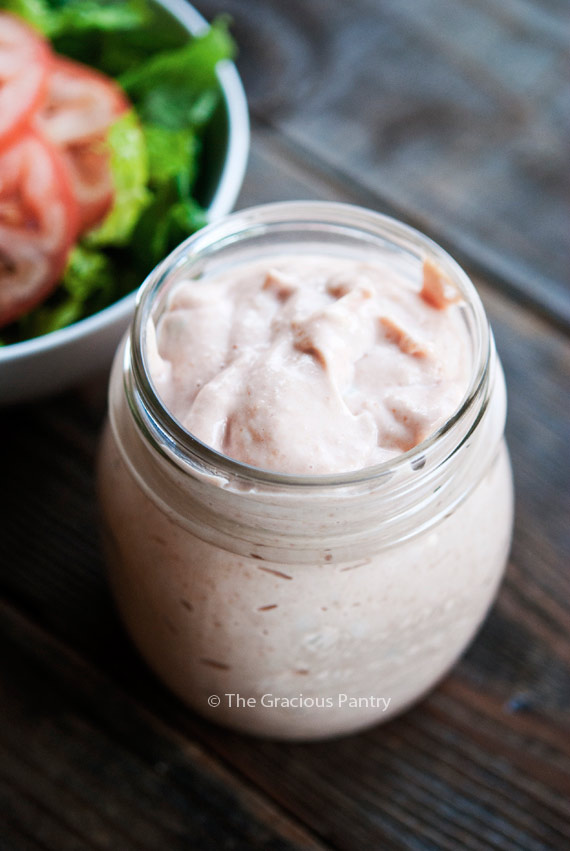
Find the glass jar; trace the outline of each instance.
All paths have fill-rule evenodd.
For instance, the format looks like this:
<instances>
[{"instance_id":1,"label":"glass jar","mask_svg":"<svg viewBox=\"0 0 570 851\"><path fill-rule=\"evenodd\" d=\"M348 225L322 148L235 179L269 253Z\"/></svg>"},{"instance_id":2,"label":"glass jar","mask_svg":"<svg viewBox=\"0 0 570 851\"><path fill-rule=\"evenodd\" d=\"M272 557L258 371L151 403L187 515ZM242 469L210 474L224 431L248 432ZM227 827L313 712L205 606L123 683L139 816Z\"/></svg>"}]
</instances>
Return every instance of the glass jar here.
<instances>
[{"instance_id":1,"label":"glass jar","mask_svg":"<svg viewBox=\"0 0 570 851\"><path fill-rule=\"evenodd\" d=\"M207 227L184 243L152 273L141 289L132 328L116 356L110 381L109 412L99 459L99 489L110 581L125 627L150 667L184 702L212 720L249 733L287 739L312 739L344 734L393 716L418 699L444 675L472 638L493 599L507 559L512 529L512 476L503 436L506 407L504 378L481 301L465 273L440 247L418 232L387 217L345 204L303 202L268 205L240 212ZM387 463L341 475L297 476L261 471L223 456L186 432L161 404L149 375L145 340L163 308L165 296L178 281L213 274L246 260L290 252L369 257L381 250L397 264L404 256L419 265L427 257L436 263L464 296L462 312L471 345L472 379L460 409L433 436Z\"/></svg>"}]
</instances>

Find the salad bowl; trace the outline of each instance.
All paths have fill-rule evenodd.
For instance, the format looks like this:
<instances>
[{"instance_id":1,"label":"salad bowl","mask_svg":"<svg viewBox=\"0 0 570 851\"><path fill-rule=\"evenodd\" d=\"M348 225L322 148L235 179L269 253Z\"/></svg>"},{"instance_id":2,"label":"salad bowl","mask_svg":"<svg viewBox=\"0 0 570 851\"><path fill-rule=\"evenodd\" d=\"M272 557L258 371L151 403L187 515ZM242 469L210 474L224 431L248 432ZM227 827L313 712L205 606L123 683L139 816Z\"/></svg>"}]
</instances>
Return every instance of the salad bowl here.
<instances>
[{"instance_id":1,"label":"salad bowl","mask_svg":"<svg viewBox=\"0 0 570 851\"><path fill-rule=\"evenodd\" d=\"M131 319L136 301L136 290L93 314L58 330L0 347L0 405L31 401L37 398L62 391L105 371L109 367L115 350ZM240 78L233 62L225 60L217 66L217 76L221 92L220 103L208 126L205 137L205 152L200 179L200 200L208 221L213 221L230 212L239 193L246 169L249 150L249 122L246 98ZM173 18L193 37L207 31L208 25L199 12L183 0L154 0L150 5L157 6Z\"/></svg>"}]
</instances>

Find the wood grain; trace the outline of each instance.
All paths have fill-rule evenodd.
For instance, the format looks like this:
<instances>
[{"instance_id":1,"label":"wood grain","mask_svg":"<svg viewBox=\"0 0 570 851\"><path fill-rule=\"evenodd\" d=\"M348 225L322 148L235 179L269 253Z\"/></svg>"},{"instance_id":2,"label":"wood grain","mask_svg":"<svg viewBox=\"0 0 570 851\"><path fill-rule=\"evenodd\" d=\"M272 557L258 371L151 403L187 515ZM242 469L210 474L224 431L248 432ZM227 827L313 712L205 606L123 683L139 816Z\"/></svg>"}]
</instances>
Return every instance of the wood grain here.
<instances>
[{"instance_id":1,"label":"wood grain","mask_svg":"<svg viewBox=\"0 0 570 851\"><path fill-rule=\"evenodd\" d=\"M270 851L292 851L296 849L325 850L323 846L250 787L229 772L192 740L182 737L127 696L121 688L8 607L0 603L1 662L0 724L0 838L2 850L23 848L28 840L48 849L111 849L151 851L155 849L266 849ZM11 846L6 840L7 834L14 836Z\"/></svg>"},{"instance_id":2,"label":"wood grain","mask_svg":"<svg viewBox=\"0 0 570 851\"><path fill-rule=\"evenodd\" d=\"M73 849L319 849L399 851L563 851L570 821L570 637L568 405L570 386L570 343L560 330L568 316L568 185L566 69L568 6L563 0L469 0L316 0L279 3L275 0L196 0L207 16L229 9L241 50L240 61L254 115L252 157L238 206L283 199L320 198L360 204L400 216L430 232L460 259L477 282L493 326L509 389L508 439L517 486L516 528L510 562L495 606L463 660L430 696L398 720L350 738L312 745L287 745L245 738L221 730L190 713L157 682L130 646L117 619L106 584L98 542L93 467L103 409L98 385L54 400L4 411L0 420L2 475L8 499L1 514L0 605L0 844L1 851L69 851Z\"/></svg>"},{"instance_id":3,"label":"wood grain","mask_svg":"<svg viewBox=\"0 0 570 851\"><path fill-rule=\"evenodd\" d=\"M12 605L88 660L87 673L67 660L65 648L55 650L28 625L8 629L19 674L12 665L9 682L20 682L20 707L10 720L37 706L36 718L46 712L33 687L39 666L45 693L55 692L62 716L72 704L72 721L50 726L49 742L38 733L8 733L7 749L29 737L35 758L26 782L18 771L18 760L31 759L29 746L5 763L8 792L18 780L18 799L28 820L47 810L45 847L67 851L84 819L62 825L65 798L48 797L50 745L65 763L58 770L89 791L97 752L111 767L98 775L103 805L90 817L120 844L121 818L114 822L104 808L127 797L136 772L131 751L148 766L154 741L163 742L163 724L176 733L167 751L191 772L197 771L195 744L230 768L232 796L243 777L278 814L288 813L290 830L299 823L326 845L339 849L452 849L538 851L562 849L570 796L567 707L570 701L568 539L570 472L562 460L567 450L566 392L570 387L570 347L565 336L479 280L506 372L510 399L508 434L517 485L517 519L513 552L499 598L476 641L457 668L429 698L398 721L349 739L315 745L284 745L243 738L202 722L173 699L143 666L125 638L110 601L99 555L92 468L102 411L85 403L84 393L5 412L0 427L4 474L11 483L11 498L5 514L4 557L0 563L0 589ZM256 134L248 178L239 203L264 199L269 174L276 197L330 197L359 202L359 195L345 193L269 131ZM185 781L187 810L154 817L155 829L170 843L174 834L167 824L194 824L205 805L189 779ZM151 794L171 801L173 776L168 773ZM145 830L144 808L132 811L152 847L157 835ZM219 819L213 802L206 807L206 822ZM151 711L134 723L137 706ZM23 816L7 828L23 831ZM88 806L88 794L76 806Z\"/></svg>"},{"instance_id":4,"label":"wood grain","mask_svg":"<svg viewBox=\"0 0 570 851\"><path fill-rule=\"evenodd\" d=\"M570 9L563 3L540 4L516 0L498 4L487 0L318 0L281 3L276 0L199 0L198 5L209 18L224 10L231 13L240 50L238 61L255 118L274 128L301 151L316 158L333 173L349 179L371 199L368 205L385 207L454 249L464 260L549 312L569 328L570 308Z\"/></svg>"}]
</instances>

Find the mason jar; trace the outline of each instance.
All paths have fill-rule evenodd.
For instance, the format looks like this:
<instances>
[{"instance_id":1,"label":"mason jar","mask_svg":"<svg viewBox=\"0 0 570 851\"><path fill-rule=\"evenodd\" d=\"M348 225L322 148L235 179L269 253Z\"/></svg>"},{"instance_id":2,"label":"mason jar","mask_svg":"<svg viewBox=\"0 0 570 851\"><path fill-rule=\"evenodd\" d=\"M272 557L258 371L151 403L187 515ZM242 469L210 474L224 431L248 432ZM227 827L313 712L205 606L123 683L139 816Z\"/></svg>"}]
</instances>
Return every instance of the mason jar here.
<instances>
[{"instance_id":1,"label":"mason jar","mask_svg":"<svg viewBox=\"0 0 570 851\"><path fill-rule=\"evenodd\" d=\"M104 544L111 587L127 631L149 666L187 705L213 721L247 733L286 739L314 739L345 734L395 716L427 692L449 669L473 637L495 596L510 547L513 506L511 470L503 435L506 409L505 382L483 306L468 276L444 250L419 232L386 216L348 205L308 202L267 205L239 212L198 232L169 256L142 285L132 327L116 355L110 382L108 419L101 446L98 477ZM292 253L354 257L373 256L377 251L397 265L404 258L419 268L426 258L436 263L462 296L461 312L469 342L472 378L460 407L439 430L410 450L376 466L342 474L302 476L260 470L222 455L188 433L163 405L150 378L148 345L170 289L183 279L208 286L208 277L252 259Z\"/></svg>"}]
</instances>

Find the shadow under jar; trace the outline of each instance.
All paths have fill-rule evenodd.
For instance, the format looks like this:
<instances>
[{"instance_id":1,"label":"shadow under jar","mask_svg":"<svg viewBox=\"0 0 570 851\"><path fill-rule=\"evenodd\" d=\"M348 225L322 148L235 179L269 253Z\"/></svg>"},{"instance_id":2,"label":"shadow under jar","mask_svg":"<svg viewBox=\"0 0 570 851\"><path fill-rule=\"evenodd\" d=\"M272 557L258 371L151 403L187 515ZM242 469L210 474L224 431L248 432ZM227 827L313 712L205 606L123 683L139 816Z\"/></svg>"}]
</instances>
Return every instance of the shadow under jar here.
<instances>
[{"instance_id":1,"label":"shadow under jar","mask_svg":"<svg viewBox=\"0 0 570 851\"><path fill-rule=\"evenodd\" d=\"M472 639L496 592L510 547L513 507L511 470L503 436L506 407L504 378L481 302L466 274L440 247L415 230L379 214L347 205L303 202L268 205L237 213L193 236L160 265L143 285L131 331L116 355L110 383L109 414L99 457L99 492L110 581L121 616L133 641L152 669L184 702L211 720L251 734L287 739L315 739L346 734L394 716L419 698L443 676ZM372 257L376 251L398 263L404 256L419 268L426 258L436 264L463 297L461 310L470 346L471 380L461 407L439 430L409 451L377 466L342 474L301 476L264 471L228 458L197 440L165 409L152 383L147 356L147 336L165 309L166 296L179 281L193 279L207 287L207 278L240 263L292 252L348 257Z\"/></svg>"}]
</instances>

